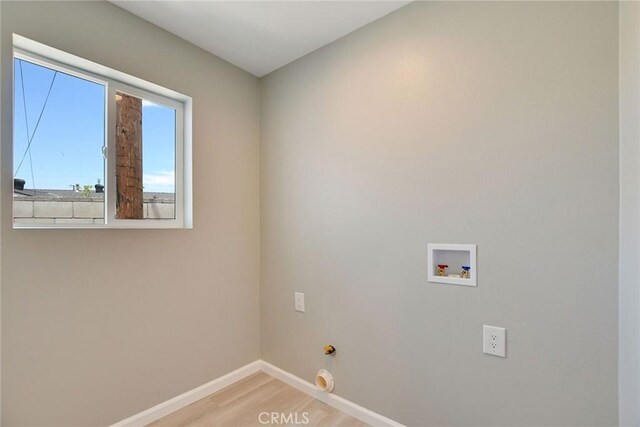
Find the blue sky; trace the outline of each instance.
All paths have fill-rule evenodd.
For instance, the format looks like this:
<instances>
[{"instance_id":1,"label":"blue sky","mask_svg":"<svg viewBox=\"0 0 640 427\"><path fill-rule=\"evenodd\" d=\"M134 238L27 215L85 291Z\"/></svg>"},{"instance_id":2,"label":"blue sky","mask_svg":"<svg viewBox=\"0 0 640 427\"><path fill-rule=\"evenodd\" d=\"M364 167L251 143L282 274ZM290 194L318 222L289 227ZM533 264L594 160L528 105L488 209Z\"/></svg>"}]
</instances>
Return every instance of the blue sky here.
<instances>
[{"instance_id":1,"label":"blue sky","mask_svg":"<svg viewBox=\"0 0 640 427\"><path fill-rule=\"evenodd\" d=\"M16 58L15 62L14 147L14 176L26 180L26 188L32 189L35 181L36 189L70 189L73 184L95 185L98 179L105 183L102 149L105 140L104 109L105 86L58 72L53 83L54 71ZM143 185L145 191L174 192L175 148L175 110L143 101ZM30 147L31 157L26 150L28 139L25 120L25 102L29 129L29 135L33 135L35 126L42 110L42 115ZM51 92L43 112L43 107L50 85ZM24 161L16 176L16 171L25 153ZM22 87L23 82L24 86L24 103ZM31 173L33 167L33 180Z\"/></svg>"}]
</instances>

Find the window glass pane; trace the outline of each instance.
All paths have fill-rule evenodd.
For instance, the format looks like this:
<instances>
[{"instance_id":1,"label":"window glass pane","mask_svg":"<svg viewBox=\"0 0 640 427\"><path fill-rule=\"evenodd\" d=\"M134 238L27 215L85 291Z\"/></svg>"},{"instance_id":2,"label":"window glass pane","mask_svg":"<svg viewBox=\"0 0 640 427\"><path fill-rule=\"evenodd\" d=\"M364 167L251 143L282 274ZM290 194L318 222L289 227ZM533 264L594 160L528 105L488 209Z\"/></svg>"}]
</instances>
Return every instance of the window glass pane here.
<instances>
[{"instance_id":1,"label":"window glass pane","mask_svg":"<svg viewBox=\"0 0 640 427\"><path fill-rule=\"evenodd\" d=\"M116 219L141 219L160 220L175 219L176 110L172 108L154 103L122 92L116 92Z\"/></svg>"},{"instance_id":2,"label":"window glass pane","mask_svg":"<svg viewBox=\"0 0 640 427\"><path fill-rule=\"evenodd\" d=\"M104 223L104 185L105 163L102 150L105 140L105 86L17 58L14 61L14 147L13 164L14 186L14 223L79 224Z\"/></svg>"},{"instance_id":3,"label":"window glass pane","mask_svg":"<svg viewBox=\"0 0 640 427\"><path fill-rule=\"evenodd\" d=\"M176 128L176 113L175 109L143 100L143 133L144 137L143 152L143 184L147 209L147 219L175 219L175 213Z\"/></svg>"}]
</instances>

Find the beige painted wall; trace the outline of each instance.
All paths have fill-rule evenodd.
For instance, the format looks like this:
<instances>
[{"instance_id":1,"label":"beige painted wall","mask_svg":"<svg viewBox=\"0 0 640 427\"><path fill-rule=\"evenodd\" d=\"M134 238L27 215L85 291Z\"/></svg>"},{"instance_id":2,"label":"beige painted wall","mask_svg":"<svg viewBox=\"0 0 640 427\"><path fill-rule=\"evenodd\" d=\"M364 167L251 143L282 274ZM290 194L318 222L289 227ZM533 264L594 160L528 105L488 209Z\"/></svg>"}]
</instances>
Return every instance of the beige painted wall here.
<instances>
[{"instance_id":1,"label":"beige painted wall","mask_svg":"<svg viewBox=\"0 0 640 427\"><path fill-rule=\"evenodd\" d=\"M13 32L175 90L193 96L194 230L11 230L11 109L2 109L1 273L2 291L2 421L4 426L103 425L115 422L226 373L259 357L259 218L258 169L259 141L258 80L245 72L112 5L102 2L2 2L1 74L11 75L11 36ZM2 106L11 106L11 79L2 79Z\"/></svg>"},{"instance_id":2,"label":"beige painted wall","mask_svg":"<svg viewBox=\"0 0 640 427\"><path fill-rule=\"evenodd\" d=\"M619 50L620 56L619 85L620 137L620 244L619 319L619 420L621 426L640 426L640 194L639 190L640 174L640 1L621 1L619 5Z\"/></svg>"},{"instance_id":3,"label":"beige painted wall","mask_svg":"<svg viewBox=\"0 0 640 427\"><path fill-rule=\"evenodd\" d=\"M336 394L409 425L612 425L617 423L618 78L618 7L616 3L558 2L416 2L263 78L261 104L261 322L263 359L310 381L320 367L328 367L336 375ZM478 244L478 288L426 283L426 249L429 242ZM503 359L481 354L482 324L507 327L508 357ZM306 292L307 313L293 311L293 290ZM338 350L334 360L323 355L321 346L331 342Z\"/></svg>"}]
</instances>

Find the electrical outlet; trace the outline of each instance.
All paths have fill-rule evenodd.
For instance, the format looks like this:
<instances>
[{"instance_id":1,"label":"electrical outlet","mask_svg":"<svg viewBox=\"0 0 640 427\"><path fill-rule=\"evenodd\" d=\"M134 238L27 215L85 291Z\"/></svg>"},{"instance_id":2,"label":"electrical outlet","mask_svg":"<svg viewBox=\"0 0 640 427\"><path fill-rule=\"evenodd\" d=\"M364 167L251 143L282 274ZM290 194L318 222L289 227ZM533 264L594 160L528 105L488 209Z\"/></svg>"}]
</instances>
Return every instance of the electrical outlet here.
<instances>
[{"instance_id":1,"label":"electrical outlet","mask_svg":"<svg viewBox=\"0 0 640 427\"><path fill-rule=\"evenodd\" d=\"M501 357L506 357L506 330L505 328L483 325L483 351L484 353Z\"/></svg>"},{"instance_id":2,"label":"electrical outlet","mask_svg":"<svg viewBox=\"0 0 640 427\"><path fill-rule=\"evenodd\" d=\"M294 305L295 311L300 312L305 312L305 300L304 293L300 292L294 292Z\"/></svg>"}]
</instances>

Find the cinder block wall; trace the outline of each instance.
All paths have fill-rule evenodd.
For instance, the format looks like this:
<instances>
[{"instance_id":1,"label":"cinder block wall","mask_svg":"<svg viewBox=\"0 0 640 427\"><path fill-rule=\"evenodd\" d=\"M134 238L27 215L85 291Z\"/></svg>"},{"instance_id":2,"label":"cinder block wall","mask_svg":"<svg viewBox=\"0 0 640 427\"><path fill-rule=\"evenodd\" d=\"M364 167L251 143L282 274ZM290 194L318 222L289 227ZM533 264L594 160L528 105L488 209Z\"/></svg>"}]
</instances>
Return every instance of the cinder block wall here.
<instances>
[{"instance_id":1,"label":"cinder block wall","mask_svg":"<svg viewBox=\"0 0 640 427\"><path fill-rule=\"evenodd\" d=\"M24 224L104 224L104 202L102 198L81 197L60 199L46 196L44 197L29 197L29 200L14 200L14 222ZM145 219L173 219L175 210L174 200L150 199L145 200L143 210Z\"/></svg>"}]
</instances>

